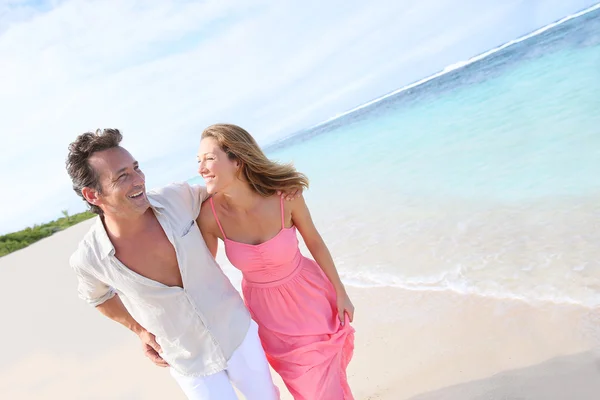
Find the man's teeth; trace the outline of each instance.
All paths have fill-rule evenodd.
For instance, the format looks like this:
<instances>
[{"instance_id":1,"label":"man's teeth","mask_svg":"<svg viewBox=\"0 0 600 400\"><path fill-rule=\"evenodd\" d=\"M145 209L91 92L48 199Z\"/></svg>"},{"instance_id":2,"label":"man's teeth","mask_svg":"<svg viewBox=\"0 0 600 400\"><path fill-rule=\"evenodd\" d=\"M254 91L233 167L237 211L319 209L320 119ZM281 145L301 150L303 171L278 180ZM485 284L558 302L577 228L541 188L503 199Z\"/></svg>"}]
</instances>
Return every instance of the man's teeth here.
<instances>
[{"instance_id":1,"label":"man's teeth","mask_svg":"<svg viewBox=\"0 0 600 400\"><path fill-rule=\"evenodd\" d=\"M129 196L131 198L136 198L142 195L143 193L143 191L141 191L139 192Z\"/></svg>"}]
</instances>

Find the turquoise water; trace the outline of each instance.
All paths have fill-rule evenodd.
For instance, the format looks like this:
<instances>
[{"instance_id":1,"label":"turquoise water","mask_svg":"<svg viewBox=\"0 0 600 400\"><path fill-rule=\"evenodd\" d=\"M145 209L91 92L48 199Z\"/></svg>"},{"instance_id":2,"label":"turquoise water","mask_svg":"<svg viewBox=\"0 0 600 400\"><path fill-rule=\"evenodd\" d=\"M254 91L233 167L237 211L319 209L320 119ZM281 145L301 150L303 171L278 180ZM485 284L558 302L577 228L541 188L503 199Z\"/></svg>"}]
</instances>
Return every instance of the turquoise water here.
<instances>
[{"instance_id":1,"label":"turquoise water","mask_svg":"<svg viewBox=\"0 0 600 400\"><path fill-rule=\"evenodd\" d=\"M346 283L365 286L392 285L417 290L451 290L488 296L518 298L530 301L568 302L591 306L600 305L600 253L596 248L600 240L600 133L600 10L595 10L463 67L267 147L267 153L276 160L291 161L312 180L307 196L315 220L330 248Z\"/></svg>"},{"instance_id":2,"label":"turquoise water","mask_svg":"<svg viewBox=\"0 0 600 400\"><path fill-rule=\"evenodd\" d=\"M273 157L283 160L293 159L299 168L310 174L315 185L330 184L322 175L331 174L337 176L352 175L359 185L374 181L376 185L385 183L394 192L401 191L428 198L433 195L486 200L520 200L560 195L587 194L600 188L597 176L600 169L600 19L598 12L568 22L556 29L505 50L467 67L460 69L412 90L375 104L366 109L304 134L309 140L297 137L293 145L270 153Z\"/></svg>"}]
</instances>

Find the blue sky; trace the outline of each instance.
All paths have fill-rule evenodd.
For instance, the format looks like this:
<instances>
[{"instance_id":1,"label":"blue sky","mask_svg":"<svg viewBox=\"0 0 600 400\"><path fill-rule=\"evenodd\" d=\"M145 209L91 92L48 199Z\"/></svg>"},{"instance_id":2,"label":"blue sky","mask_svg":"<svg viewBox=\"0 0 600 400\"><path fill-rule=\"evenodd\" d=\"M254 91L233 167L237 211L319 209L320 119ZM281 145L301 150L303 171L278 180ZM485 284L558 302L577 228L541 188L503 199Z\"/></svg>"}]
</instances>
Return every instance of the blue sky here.
<instances>
[{"instance_id":1,"label":"blue sky","mask_svg":"<svg viewBox=\"0 0 600 400\"><path fill-rule=\"evenodd\" d=\"M598 2L587 0L465 0L281 1L209 0L205 1L129 0L86 1L76 0L0 0L0 122L2 126L0 153L0 234L59 217L62 208L74 213L85 208L72 191L64 167L67 145L80 133L102 127L118 127L125 133L124 145L139 159L146 171L150 187L195 175L195 153L201 129L214 122L232 122L243 126L264 143L319 122L547 24Z\"/></svg>"}]
</instances>

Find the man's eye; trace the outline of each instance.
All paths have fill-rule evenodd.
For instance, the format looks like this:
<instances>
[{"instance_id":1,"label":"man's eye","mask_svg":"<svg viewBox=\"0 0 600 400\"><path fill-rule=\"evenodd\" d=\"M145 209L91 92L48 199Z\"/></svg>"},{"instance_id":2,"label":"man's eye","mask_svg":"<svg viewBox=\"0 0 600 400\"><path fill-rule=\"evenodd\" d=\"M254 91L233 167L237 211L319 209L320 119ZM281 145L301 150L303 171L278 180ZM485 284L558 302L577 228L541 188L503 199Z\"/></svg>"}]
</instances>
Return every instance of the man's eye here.
<instances>
[{"instance_id":1,"label":"man's eye","mask_svg":"<svg viewBox=\"0 0 600 400\"><path fill-rule=\"evenodd\" d=\"M128 174L124 174L120 175L118 179L120 179L120 180L128 176L126 175Z\"/></svg>"}]
</instances>

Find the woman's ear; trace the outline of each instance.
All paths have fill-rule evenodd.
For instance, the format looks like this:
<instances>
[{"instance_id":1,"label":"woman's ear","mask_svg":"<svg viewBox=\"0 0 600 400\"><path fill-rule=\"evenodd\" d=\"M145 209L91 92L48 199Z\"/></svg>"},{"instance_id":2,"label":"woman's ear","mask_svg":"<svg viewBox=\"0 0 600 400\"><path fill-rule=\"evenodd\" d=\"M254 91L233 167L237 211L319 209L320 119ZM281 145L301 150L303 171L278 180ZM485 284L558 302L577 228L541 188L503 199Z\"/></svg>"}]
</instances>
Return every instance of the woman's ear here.
<instances>
[{"instance_id":1,"label":"woman's ear","mask_svg":"<svg viewBox=\"0 0 600 400\"><path fill-rule=\"evenodd\" d=\"M233 160L236 172L236 176L237 178L241 178L243 175L243 169L244 163L239 159L237 158Z\"/></svg>"},{"instance_id":2,"label":"woman's ear","mask_svg":"<svg viewBox=\"0 0 600 400\"><path fill-rule=\"evenodd\" d=\"M236 168L238 172L238 173L242 173L244 164L241 160L237 159L235 161Z\"/></svg>"}]
</instances>

